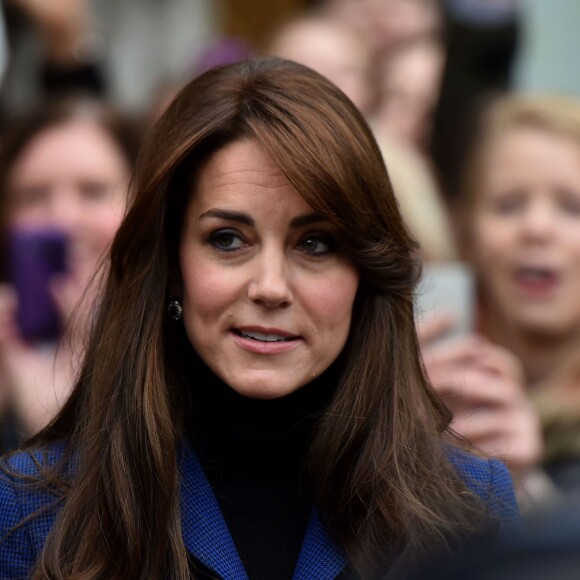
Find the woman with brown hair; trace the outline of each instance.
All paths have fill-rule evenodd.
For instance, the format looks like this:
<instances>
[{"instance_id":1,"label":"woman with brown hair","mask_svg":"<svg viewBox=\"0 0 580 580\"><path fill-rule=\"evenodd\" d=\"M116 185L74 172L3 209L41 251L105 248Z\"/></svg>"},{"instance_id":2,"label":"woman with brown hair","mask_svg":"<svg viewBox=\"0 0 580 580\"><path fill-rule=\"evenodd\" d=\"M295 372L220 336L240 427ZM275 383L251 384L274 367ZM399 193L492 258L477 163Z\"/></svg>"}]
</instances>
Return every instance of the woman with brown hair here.
<instances>
[{"instance_id":1,"label":"woman with brown hair","mask_svg":"<svg viewBox=\"0 0 580 580\"><path fill-rule=\"evenodd\" d=\"M450 415L426 383L419 358L413 313L413 296L416 277L415 246L403 226L380 153L365 122L350 101L327 80L302 65L267 58L210 70L185 87L152 131L142 151L132 183L132 203L112 246L110 271L77 386L59 416L29 444L29 450L6 460L0 507L0 569L6 577L111 578L270 578L401 577L414 562L480 533L490 532L518 518L509 476L499 461L476 458L460 450L447 428Z\"/></svg>"}]
</instances>

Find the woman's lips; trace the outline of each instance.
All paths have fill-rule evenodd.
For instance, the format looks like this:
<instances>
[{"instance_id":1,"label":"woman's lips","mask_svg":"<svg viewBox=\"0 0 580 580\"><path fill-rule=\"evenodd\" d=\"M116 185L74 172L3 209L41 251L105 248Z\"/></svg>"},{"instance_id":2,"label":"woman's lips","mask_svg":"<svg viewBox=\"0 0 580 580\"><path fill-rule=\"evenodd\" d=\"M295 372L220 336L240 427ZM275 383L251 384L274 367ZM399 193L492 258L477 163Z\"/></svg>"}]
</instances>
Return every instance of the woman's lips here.
<instances>
[{"instance_id":1,"label":"woman's lips","mask_svg":"<svg viewBox=\"0 0 580 580\"><path fill-rule=\"evenodd\" d=\"M232 329L231 333L237 346L249 352L260 354L281 354L293 350L303 342L302 338L279 329L249 328L240 328Z\"/></svg>"},{"instance_id":2,"label":"woman's lips","mask_svg":"<svg viewBox=\"0 0 580 580\"><path fill-rule=\"evenodd\" d=\"M556 270L542 267L521 267L516 270L514 278L518 289L524 296L532 298L544 298L548 297L558 289L561 281L561 277Z\"/></svg>"}]
</instances>

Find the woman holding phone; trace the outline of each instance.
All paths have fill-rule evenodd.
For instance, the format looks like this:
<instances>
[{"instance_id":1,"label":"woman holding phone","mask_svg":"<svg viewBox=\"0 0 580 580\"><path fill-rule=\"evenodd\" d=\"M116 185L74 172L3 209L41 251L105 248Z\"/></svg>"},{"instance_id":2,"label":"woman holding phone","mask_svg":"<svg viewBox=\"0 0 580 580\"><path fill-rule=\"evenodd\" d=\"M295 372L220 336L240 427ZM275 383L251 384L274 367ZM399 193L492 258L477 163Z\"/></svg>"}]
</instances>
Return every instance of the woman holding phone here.
<instances>
[{"instance_id":1,"label":"woman holding phone","mask_svg":"<svg viewBox=\"0 0 580 580\"><path fill-rule=\"evenodd\" d=\"M490 108L482 120L480 133L467 170L464 215L466 228L465 243L479 278L483 331L492 341L514 353L522 364L521 380L536 406L543 424L545 452L542 462L561 489L580 488L580 479L577 474L580 457L580 383L577 363L580 346L580 164L580 103L573 98L551 95L517 95L502 98Z\"/></svg>"},{"instance_id":2,"label":"woman holding phone","mask_svg":"<svg viewBox=\"0 0 580 580\"><path fill-rule=\"evenodd\" d=\"M137 162L130 207L113 244L107 283L76 387L58 417L31 442L27 451L6 459L0 489L0 568L6 577L163 578L273 578L402 577L419 561L481 534L500 534L518 520L509 474L500 462L469 455L447 430L450 415L426 383L419 358L413 312L413 290L417 276L414 245L403 225L379 149L358 110L333 84L304 66L277 59L264 59L213 69L188 84L153 129Z\"/></svg>"},{"instance_id":3,"label":"woman holding phone","mask_svg":"<svg viewBox=\"0 0 580 580\"><path fill-rule=\"evenodd\" d=\"M7 282L0 289L0 381L22 435L29 436L37 432L52 418L72 387L73 359L83 340L92 300L86 299L87 311L77 313L74 324L70 323L72 314L100 260L106 252L124 214L129 176L137 154L139 137L132 123L104 105L92 100L79 97L50 103L15 120L6 129L0 150L0 198L2 222L3 277ZM56 351L56 343L65 333L67 338Z\"/></svg>"},{"instance_id":4,"label":"woman holding phone","mask_svg":"<svg viewBox=\"0 0 580 580\"><path fill-rule=\"evenodd\" d=\"M523 482L523 498L531 492L533 502L551 500L558 492L580 489L580 374L578 360L580 344L580 267L580 103L574 99L551 95L513 95L500 98L485 111L465 175L464 202L458 215L462 218L463 244L477 277L480 335L436 347L424 336L424 359L431 381L441 394L447 395L455 413L454 429L471 440L474 445L509 460L517 478Z\"/></svg>"}]
</instances>

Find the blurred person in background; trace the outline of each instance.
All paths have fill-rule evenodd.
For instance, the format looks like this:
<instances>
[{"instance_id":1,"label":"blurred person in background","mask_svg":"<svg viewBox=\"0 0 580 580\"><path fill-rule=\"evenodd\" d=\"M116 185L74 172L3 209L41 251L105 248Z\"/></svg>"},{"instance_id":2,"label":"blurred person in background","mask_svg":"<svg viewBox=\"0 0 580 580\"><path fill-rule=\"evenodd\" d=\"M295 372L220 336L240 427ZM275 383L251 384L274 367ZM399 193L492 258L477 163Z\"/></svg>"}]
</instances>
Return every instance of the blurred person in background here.
<instances>
[{"instance_id":1,"label":"blurred person in background","mask_svg":"<svg viewBox=\"0 0 580 580\"><path fill-rule=\"evenodd\" d=\"M441 18L438 0L321 0L319 4L323 13L344 23L369 39L375 51L388 51L401 43L413 38L439 31L441 27Z\"/></svg>"},{"instance_id":2,"label":"blurred person in background","mask_svg":"<svg viewBox=\"0 0 580 580\"><path fill-rule=\"evenodd\" d=\"M3 284L0 290L0 388L15 417L17 427L25 437L34 434L50 420L69 391L74 373L74 359L84 338L94 296L86 296L85 310L76 312L72 328L67 324L99 261L104 256L124 214L129 176L136 157L139 141L133 123L98 102L84 99L69 99L48 104L23 116L7 129L0 153L0 196L3 241L7 245L11 232L51 229L61 232L66 239L66 273L51 280L51 292L59 312L67 339L60 343L24 340L16 323L18 297L10 284ZM4 264L5 275L9 265Z\"/></svg>"},{"instance_id":3,"label":"blurred person in background","mask_svg":"<svg viewBox=\"0 0 580 580\"><path fill-rule=\"evenodd\" d=\"M493 383L472 384L458 372L454 388L450 384L449 368L462 366L464 377L472 373L477 357L466 358L469 340L455 346L456 352L447 356L439 381L442 388L453 391L455 406L472 410L471 416L457 420L456 429L468 436L475 428L485 450L500 452L502 444L521 467L523 458L532 467L531 444L534 440L530 429L526 442L521 428L520 445L514 443L511 450L501 440L501 432L514 431L521 420L510 420L505 410L493 405L493 398L507 398L515 383L519 383L520 410L526 408L522 394L530 396L535 403L544 428L544 465L556 484L564 488L579 487L580 445L580 377L578 361L580 354L580 187L580 103L568 98L552 96L514 96L501 99L491 107L480 123L480 131L466 171L463 206L461 210L464 246L478 276L480 316L480 330L487 339L474 339L482 350L481 340L490 341L514 354L519 362L519 372L512 358L512 386L501 389ZM436 366L427 358L426 364L431 377Z\"/></svg>"},{"instance_id":4,"label":"blurred person in background","mask_svg":"<svg viewBox=\"0 0 580 580\"><path fill-rule=\"evenodd\" d=\"M534 399L545 426L546 464L571 459L571 466L580 464L580 386L577 361L580 355L580 195L580 103L574 99L555 96L522 96L504 99L496 104L483 119L481 133L468 172L466 187L470 256L480 275L482 318L482 329L492 340L514 352L523 363L525 385Z\"/></svg>"},{"instance_id":5,"label":"blurred person in background","mask_svg":"<svg viewBox=\"0 0 580 580\"><path fill-rule=\"evenodd\" d=\"M378 132L392 134L422 151L426 148L430 140L432 117L438 99L444 62L444 47L436 36L429 35L413 38L395 47L390 51L381 55L376 64L376 69L378 80L378 94L373 115L373 125Z\"/></svg>"},{"instance_id":6,"label":"blurred person in background","mask_svg":"<svg viewBox=\"0 0 580 580\"><path fill-rule=\"evenodd\" d=\"M409 38L378 54L373 61L373 73L375 100L370 116L370 123L387 162L403 215L416 239L420 242L423 257L429 261L447 261L457 258L456 245L446 207L433 171L431 160L426 153L430 140L433 113L438 99L444 60L443 45L435 34Z\"/></svg>"},{"instance_id":7,"label":"blurred person in background","mask_svg":"<svg viewBox=\"0 0 580 580\"><path fill-rule=\"evenodd\" d=\"M557 96L515 96L505 98L494 105L481 121L481 131L467 171L465 190L465 225L469 256L480 274L483 331L496 342L510 348L524 363L526 385L536 389L567 357L568 348L576 343L580 330L580 141L580 102Z\"/></svg>"}]
</instances>

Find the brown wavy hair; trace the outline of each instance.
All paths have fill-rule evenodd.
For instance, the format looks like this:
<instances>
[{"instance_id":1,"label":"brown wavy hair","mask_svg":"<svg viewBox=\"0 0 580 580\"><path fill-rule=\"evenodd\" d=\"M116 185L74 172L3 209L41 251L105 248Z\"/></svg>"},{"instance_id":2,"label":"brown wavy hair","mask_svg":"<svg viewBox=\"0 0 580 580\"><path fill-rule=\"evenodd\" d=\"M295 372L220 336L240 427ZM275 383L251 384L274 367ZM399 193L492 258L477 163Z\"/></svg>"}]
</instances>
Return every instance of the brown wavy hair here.
<instances>
[{"instance_id":1,"label":"brown wavy hair","mask_svg":"<svg viewBox=\"0 0 580 580\"><path fill-rule=\"evenodd\" d=\"M476 528L481 515L479 503L460 480L450 462L444 436L451 416L425 381L414 327L413 296L418 273L415 245L403 225L380 152L364 120L349 100L327 80L303 66L277 59L261 59L214 69L200 76L183 89L151 133L139 158L132 186L132 204L114 242L108 279L80 377L71 397L59 416L32 443L36 447L64 440L78 464L62 508L37 564L36 577L64 578L189 579L186 549L181 536L177 452L184 435L184 370L174 324L167 319L166 306L171 289L180 278L177 255L183 212L191 194L195 175L208 156L230 142L246 137L258 140L304 199L340 231L361 276L350 335L344 353L344 370L329 409L317 426L309 459L309 476L316 505L333 538L344 549L351 568L366 579L392 554L425 554Z\"/></svg>"}]
</instances>

